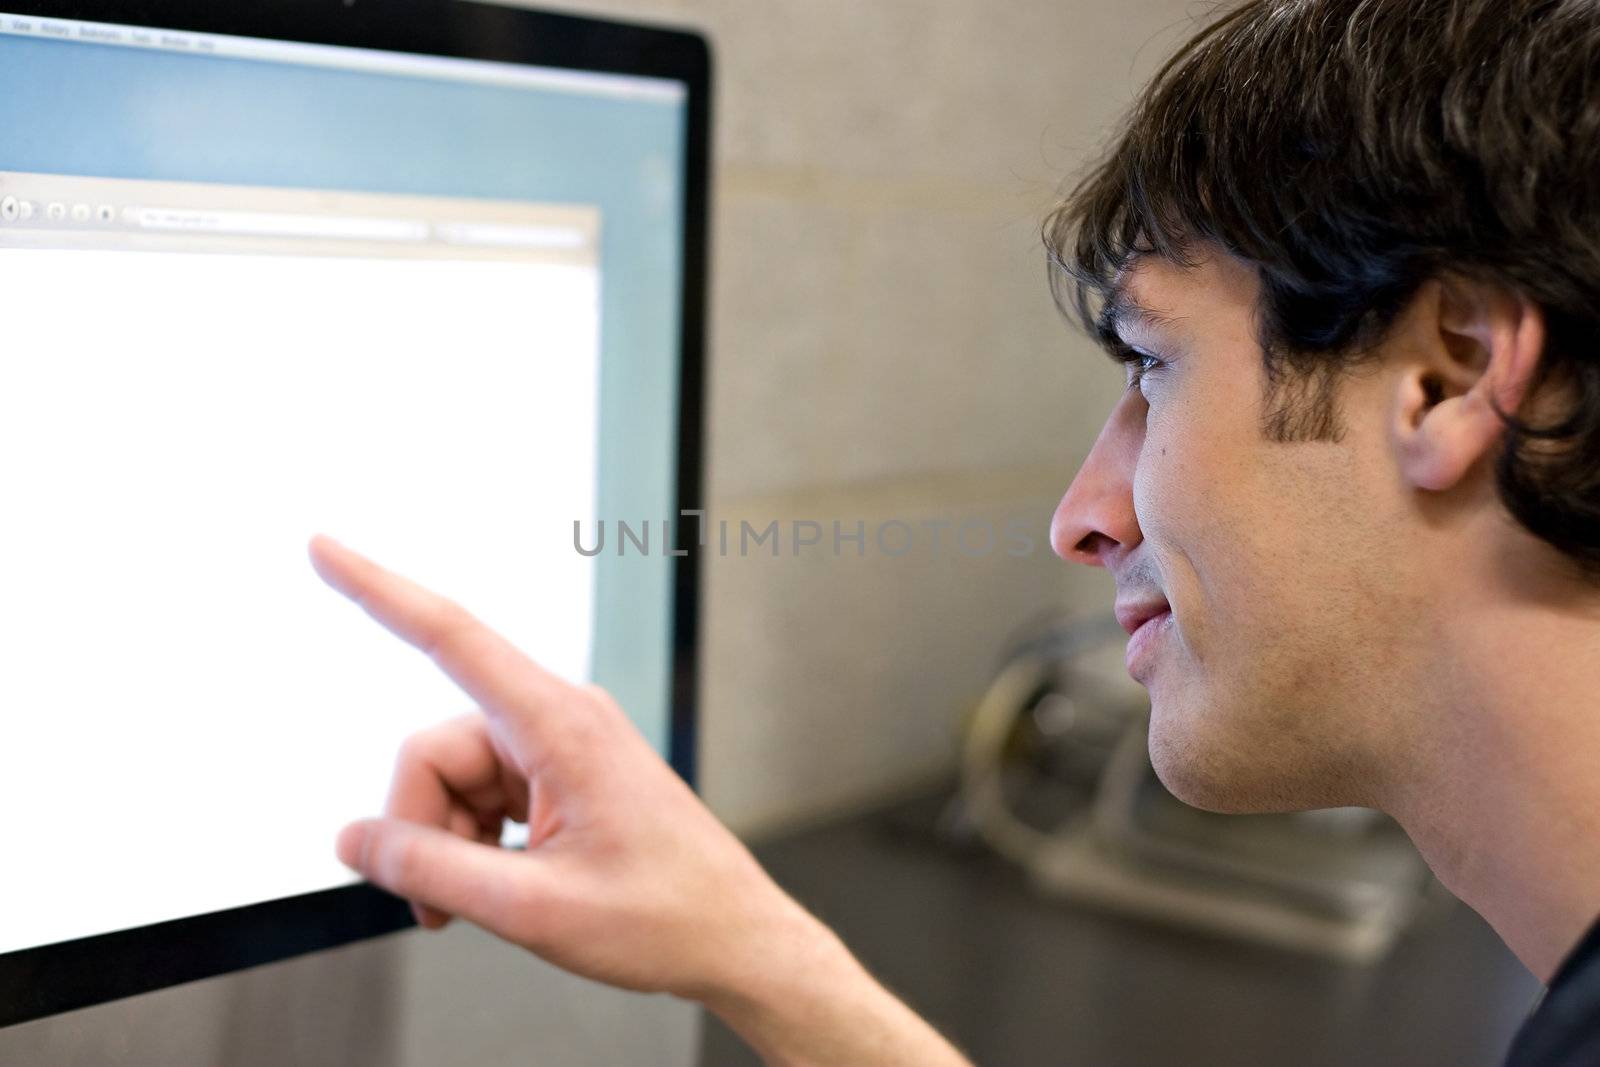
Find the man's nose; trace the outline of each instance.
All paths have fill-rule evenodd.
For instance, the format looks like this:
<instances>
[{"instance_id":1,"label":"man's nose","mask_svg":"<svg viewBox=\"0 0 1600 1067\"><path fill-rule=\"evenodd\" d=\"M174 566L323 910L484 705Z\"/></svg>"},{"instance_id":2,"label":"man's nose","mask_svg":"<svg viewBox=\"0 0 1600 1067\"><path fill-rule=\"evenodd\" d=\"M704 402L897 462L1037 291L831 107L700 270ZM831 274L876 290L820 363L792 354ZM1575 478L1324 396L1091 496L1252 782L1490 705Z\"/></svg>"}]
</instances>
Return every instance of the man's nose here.
<instances>
[{"instance_id":1,"label":"man's nose","mask_svg":"<svg viewBox=\"0 0 1600 1067\"><path fill-rule=\"evenodd\" d=\"M1094 566L1109 566L1114 557L1132 550L1142 539L1133 503L1133 475L1144 437L1146 402L1136 389L1128 389L1112 411L1089 454L1054 513L1051 526L1051 544L1057 555L1066 560Z\"/></svg>"}]
</instances>

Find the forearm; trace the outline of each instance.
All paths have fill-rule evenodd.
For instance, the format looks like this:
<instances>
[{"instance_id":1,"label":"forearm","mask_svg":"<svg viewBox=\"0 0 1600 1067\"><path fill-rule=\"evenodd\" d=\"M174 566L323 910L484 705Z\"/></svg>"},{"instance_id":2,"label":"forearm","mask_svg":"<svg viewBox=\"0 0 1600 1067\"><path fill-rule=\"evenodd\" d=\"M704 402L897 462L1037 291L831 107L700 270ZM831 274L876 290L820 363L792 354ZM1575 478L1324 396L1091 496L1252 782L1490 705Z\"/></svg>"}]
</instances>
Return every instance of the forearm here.
<instances>
[{"instance_id":1,"label":"forearm","mask_svg":"<svg viewBox=\"0 0 1600 1067\"><path fill-rule=\"evenodd\" d=\"M703 998L706 1006L760 1054L769 1067L971 1067L969 1061L927 1023L874 979L831 931L796 906L792 915L764 937L759 956L734 983Z\"/></svg>"}]
</instances>

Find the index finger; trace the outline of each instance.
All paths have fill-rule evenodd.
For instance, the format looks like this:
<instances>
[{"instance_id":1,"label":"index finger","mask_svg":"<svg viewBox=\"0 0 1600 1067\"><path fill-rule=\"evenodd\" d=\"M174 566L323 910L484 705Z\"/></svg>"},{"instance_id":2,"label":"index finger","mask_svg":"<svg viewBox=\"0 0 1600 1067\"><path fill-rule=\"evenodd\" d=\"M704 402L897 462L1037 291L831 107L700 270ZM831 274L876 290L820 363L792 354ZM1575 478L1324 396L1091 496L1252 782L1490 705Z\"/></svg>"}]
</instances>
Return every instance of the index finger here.
<instances>
[{"instance_id":1,"label":"index finger","mask_svg":"<svg viewBox=\"0 0 1600 1067\"><path fill-rule=\"evenodd\" d=\"M489 714L509 717L519 726L533 725L560 706L566 683L540 666L456 603L388 570L322 534L311 539L309 551L313 567L326 583L356 603L388 630L427 655ZM541 715L527 714L537 708Z\"/></svg>"}]
</instances>

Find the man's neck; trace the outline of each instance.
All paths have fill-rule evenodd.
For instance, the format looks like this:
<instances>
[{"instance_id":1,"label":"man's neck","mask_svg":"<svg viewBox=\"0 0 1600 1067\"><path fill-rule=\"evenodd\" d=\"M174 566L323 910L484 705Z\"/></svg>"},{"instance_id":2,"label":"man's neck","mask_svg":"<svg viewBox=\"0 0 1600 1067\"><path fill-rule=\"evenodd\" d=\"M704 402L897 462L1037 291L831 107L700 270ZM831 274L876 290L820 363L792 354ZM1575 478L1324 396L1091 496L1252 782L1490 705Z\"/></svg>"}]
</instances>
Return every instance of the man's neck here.
<instances>
[{"instance_id":1,"label":"man's neck","mask_svg":"<svg viewBox=\"0 0 1600 1067\"><path fill-rule=\"evenodd\" d=\"M1548 595L1453 603L1450 619L1442 623L1448 656L1433 663L1424 684L1419 731L1420 757L1399 775L1383 806L1403 825L1442 883L1481 914L1534 974L1546 982L1600 912L1600 613L1595 600L1552 591Z\"/></svg>"}]
</instances>

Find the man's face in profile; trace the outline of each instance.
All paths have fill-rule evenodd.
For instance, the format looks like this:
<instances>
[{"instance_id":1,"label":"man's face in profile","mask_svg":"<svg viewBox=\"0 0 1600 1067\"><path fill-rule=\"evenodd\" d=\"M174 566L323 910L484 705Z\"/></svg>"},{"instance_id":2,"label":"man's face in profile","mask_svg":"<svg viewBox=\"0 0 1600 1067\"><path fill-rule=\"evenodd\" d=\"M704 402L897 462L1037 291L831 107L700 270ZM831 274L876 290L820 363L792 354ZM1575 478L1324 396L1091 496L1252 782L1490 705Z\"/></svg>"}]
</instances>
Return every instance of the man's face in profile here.
<instances>
[{"instance_id":1,"label":"man's face in profile","mask_svg":"<svg viewBox=\"0 0 1600 1067\"><path fill-rule=\"evenodd\" d=\"M1416 611L1447 562L1420 560L1410 530L1418 520L1413 499L1395 473L1387 429L1390 373L1382 359L1342 378L1337 393L1341 431L1335 439L1284 444L1263 432L1269 386L1255 327L1256 275L1238 260L1213 254L1189 270L1157 258L1141 258L1124 274L1128 310L1118 318L1118 335L1141 355L1093 450L1053 516L1052 544L1063 558L1107 567L1116 580L1118 617L1131 630L1128 667L1152 697L1151 756L1164 782L1182 799L1216 810L1273 810L1366 803L1381 783L1373 777L1407 725L1386 697L1427 680L1420 676Z\"/></svg>"}]
</instances>

